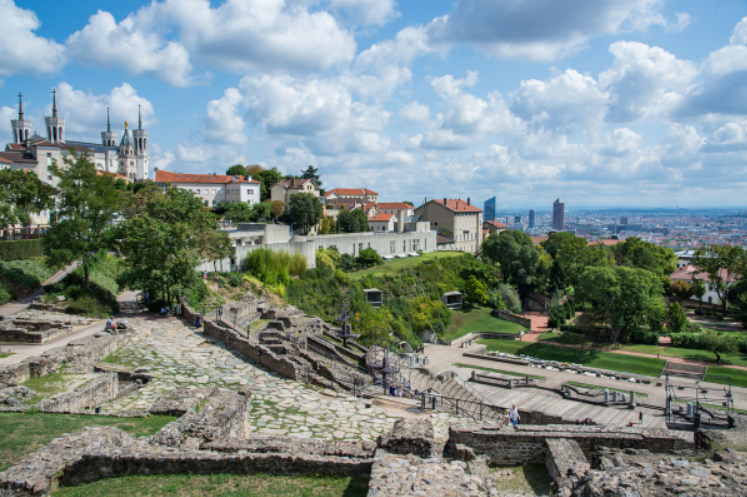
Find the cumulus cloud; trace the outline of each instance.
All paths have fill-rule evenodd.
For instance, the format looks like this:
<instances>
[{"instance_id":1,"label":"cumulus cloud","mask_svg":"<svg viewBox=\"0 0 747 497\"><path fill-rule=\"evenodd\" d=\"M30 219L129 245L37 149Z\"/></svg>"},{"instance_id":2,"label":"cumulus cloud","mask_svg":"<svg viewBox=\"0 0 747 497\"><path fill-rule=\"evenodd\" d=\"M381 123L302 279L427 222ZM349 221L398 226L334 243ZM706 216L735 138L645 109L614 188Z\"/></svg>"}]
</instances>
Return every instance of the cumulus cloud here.
<instances>
[{"instance_id":1,"label":"cumulus cloud","mask_svg":"<svg viewBox=\"0 0 747 497\"><path fill-rule=\"evenodd\" d=\"M0 18L3 24L0 34L0 75L9 76L17 74L27 74L42 75L57 72L63 67L66 61L65 52L65 47L52 40L37 36L34 32L42 25L33 11L17 7L13 0L0 0Z\"/></svg>"},{"instance_id":2,"label":"cumulus cloud","mask_svg":"<svg viewBox=\"0 0 747 497\"><path fill-rule=\"evenodd\" d=\"M106 94L95 95L90 92L76 89L66 82L61 82L57 88L57 104L61 116L66 118L66 129L68 137L78 139L86 138L96 141L100 140L100 132L106 129L107 108L109 107L113 129L123 129L125 120L129 121L131 129L137 126L138 114L138 106L140 106L144 128L155 122L155 113L152 103L147 99L138 95L136 90L130 85L126 83L112 89L110 93ZM45 115L51 115L51 101L47 106Z\"/></svg>"},{"instance_id":3,"label":"cumulus cloud","mask_svg":"<svg viewBox=\"0 0 747 497\"><path fill-rule=\"evenodd\" d=\"M354 25L383 25L397 16L396 8L396 4L394 0L330 0L329 5L331 9L342 13L348 22Z\"/></svg>"},{"instance_id":4,"label":"cumulus cloud","mask_svg":"<svg viewBox=\"0 0 747 497\"><path fill-rule=\"evenodd\" d=\"M589 39L595 36L618 33L622 31L645 29L653 25L669 26L668 22L656 9L660 0L459 0L449 14L433 20L427 27L429 39L434 45L445 44L465 44L473 46L499 58L540 60L544 61L553 60L573 53L583 48ZM672 25L685 27L689 18L680 15Z\"/></svg>"},{"instance_id":5,"label":"cumulus cloud","mask_svg":"<svg viewBox=\"0 0 747 497\"><path fill-rule=\"evenodd\" d=\"M66 41L71 56L75 57L82 64L103 67L120 67L132 75L138 75L145 72L154 74L160 79L177 86L187 86L191 81L189 75L192 69L188 52L180 43L165 40L159 33L151 30L153 26L149 18L150 14L145 8L137 13L129 16L118 24L110 13L99 10L97 14L91 16L88 23L83 29L72 34Z\"/></svg>"},{"instance_id":6,"label":"cumulus cloud","mask_svg":"<svg viewBox=\"0 0 747 497\"><path fill-rule=\"evenodd\" d=\"M206 117L203 124L203 131L206 141L221 143L242 144L247 142L247 138L244 132L245 124L244 119L240 116L238 107L241 103L243 98L240 92L234 88L230 88L224 91L224 96L220 99L209 102L207 109Z\"/></svg>"},{"instance_id":7,"label":"cumulus cloud","mask_svg":"<svg viewBox=\"0 0 747 497\"><path fill-rule=\"evenodd\" d=\"M413 101L401 108L400 115L403 120L412 122L423 121L427 120L430 115L430 110L428 106L420 104L416 101Z\"/></svg>"},{"instance_id":8,"label":"cumulus cloud","mask_svg":"<svg viewBox=\"0 0 747 497\"><path fill-rule=\"evenodd\" d=\"M611 101L607 117L614 122L628 122L643 116L655 114L658 104L665 103L675 95L666 93L684 91L698 74L698 70L692 62L678 59L672 54L658 47L651 47L643 43L619 41L610 45L609 50L615 57L612 68L601 73L599 77L600 86L609 93Z\"/></svg>"}]
</instances>

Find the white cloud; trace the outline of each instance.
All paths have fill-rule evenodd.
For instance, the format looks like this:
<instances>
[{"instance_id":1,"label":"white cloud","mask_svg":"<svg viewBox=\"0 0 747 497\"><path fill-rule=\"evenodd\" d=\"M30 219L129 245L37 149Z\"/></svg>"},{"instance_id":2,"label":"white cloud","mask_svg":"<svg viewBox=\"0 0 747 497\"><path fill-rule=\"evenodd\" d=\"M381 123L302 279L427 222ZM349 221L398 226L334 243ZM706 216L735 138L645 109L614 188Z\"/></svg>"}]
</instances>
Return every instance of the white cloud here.
<instances>
[{"instance_id":1,"label":"white cloud","mask_svg":"<svg viewBox=\"0 0 747 497\"><path fill-rule=\"evenodd\" d=\"M747 70L747 17L744 17L736 26L730 39L730 45L724 47L711 53L705 62L704 65L710 74L716 76L722 76L734 72Z\"/></svg>"},{"instance_id":2,"label":"white cloud","mask_svg":"<svg viewBox=\"0 0 747 497\"><path fill-rule=\"evenodd\" d=\"M745 17L737 24L732 35L730 39L730 44L735 45L747 45L747 17Z\"/></svg>"},{"instance_id":3,"label":"white cloud","mask_svg":"<svg viewBox=\"0 0 747 497\"><path fill-rule=\"evenodd\" d=\"M138 113L138 105L140 105L144 129L155 122L155 115L153 106L149 100L138 95L136 90L126 82L118 87L113 88L109 94L95 95L89 92L74 89L71 85L62 81L58 86L57 100L58 108L61 116L66 118L66 131L68 139L90 139L98 142L100 138L100 132L106 129L107 106L110 110L113 130L123 130L125 120L129 121L130 129L137 127ZM45 115L51 115L51 102L46 109ZM122 136L121 131L117 135Z\"/></svg>"},{"instance_id":4,"label":"white cloud","mask_svg":"<svg viewBox=\"0 0 747 497\"><path fill-rule=\"evenodd\" d=\"M555 129L561 131L569 131L580 125L600 125L603 119L607 97L593 78L583 75L569 68L563 73L547 81L531 80L521 82L519 89L510 94L512 112L526 121L534 128Z\"/></svg>"},{"instance_id":5,"label":"white cloud","mask_svg":"<svg viewBox=\"0 0 747 497\"><path fill-rule=\"evenodd\" d=\"M165 40L160 34L152 30L151 22L142 17L150 17L146 7L137 13L129 16L118 24L110 13L99 10L97 14L90 17L89 22L83 29L72 34L66 42L71 56L75 57L81 64L105 67L121 67L130 74L137 75L146 72L155 74L158 78L176 86L187 86L190 82L191 65L188 52L180 43Z\"/></svg>"},{"instance_id":6,"label":"white cloud","mask_svg":"<svg viewBox=\"0 0 747 497\"><path fill-rule=\"evenodd\" d=\"M331 9L342 12L350 23L354 25L383 25L397 16L396 8L396 4L394 0L330 0L329 5Z\"/></svg>"},{"instance_id":7,"label":"white cloud","mask_svg":"<svg viewBox=\"0 0 747 497\"><path fill-rule=\"evenodd\" d=\"M670 53L658 47L650 47L643 43L619 41L611 44L609 50L615 57L612 67L599 75L599 86L610 93L611 102L608 111L608 119L615 122L627 122L641 117L655 115L658 106L663 113L671 96L666 93L684 91L698 74L698 70L692 62L678 59Z\"/></svg>"},{"instance_id":8,"label":"white cloud","mask_svg":"<svg viewBox=\"0 0 747 497\"><path fill-rule=\"evenodd\" d=\"M605 134L605 142L599 151L603 156L623 158L632 156L639 151L640 146L643 136L627 128L617 128L610 134Z\"/></svg>"},{"instance_id":9,"label":"white cloud","mask_svg":"<svg viewBox=\"0 0 747 497\"><path fill-rule=\"evenodd\" d=\"M401 108L400 115L403 120L412 122L423 121L428 119L430 115L430 110L428 106L420 104L416 101L413 101Z\"/></svg>"},{"instance_id":10,"label":"white cloud","mask_svg":"<svg viewBox=\"0 0 747 497\"><path fill-rule=\"evenodd\" d=\"M11 138L12 129L10 121L18 117L17 111L18 112L17 108L13 108L5 106L0 108L0 132L7 135L7 141L12 141Z\"/></svg>"},{"instance_id":11,"label":"white cloud","mask_svg":"<svg viewBox=\"0 0 747 497\"><path fill-rule=\"evenodd\" d=\"M430 41L435 45L446 44L467 44L500 58L539 60L543 61L554 60L578 51L594 36L617 33L629 30L642 30L654 25L669 27L670 23L656 10L660 0L460 0L448 15L434 19L427 27ZM679 14L672 26L684 28L690 19Z\"/></svg>"},{"instance_id":12,"label":"white cloud","mask_svg":"<svg viewBox=\"0 0 747 497\"><path fill-rule=\"evenodd\" d=\"M46 38L40 37L33 33L42 25L34 12L16 6L13 0L0 0L0 19L2 19L2 29L0 29L0 75L9 76L17 74L33 74L40 75L53 73L58 71L66 64L64 46Z\"/></svg>"},{"instance_id":13,"label":"white cloud","mask_svg":"<svg viewBox=\"0 0 747 497\"><path fill-rule=\"evenodd\" d=\"M243 98L240 92L234 88L229 88L224 92L224 96L220 99L209 102L207 109L207 114L203 126L203 131L206 141L221 143L242 144L247 142L247 138L244 132L245 124L244 120L239 114L238 107L241 103Z\"/></svg>"},{"instance_id":14,"label":"white cloud","mask_svg":"<svg viewBox=\"0 0 747 497\"><path fill-rule=\"evenodd\" d=\"M154 169L163 170L167 170L169 166L175 159L175 155L171 152L167 151L161 155L155 157L151 161L151 165Z\"/></svg>"}]
</instances>

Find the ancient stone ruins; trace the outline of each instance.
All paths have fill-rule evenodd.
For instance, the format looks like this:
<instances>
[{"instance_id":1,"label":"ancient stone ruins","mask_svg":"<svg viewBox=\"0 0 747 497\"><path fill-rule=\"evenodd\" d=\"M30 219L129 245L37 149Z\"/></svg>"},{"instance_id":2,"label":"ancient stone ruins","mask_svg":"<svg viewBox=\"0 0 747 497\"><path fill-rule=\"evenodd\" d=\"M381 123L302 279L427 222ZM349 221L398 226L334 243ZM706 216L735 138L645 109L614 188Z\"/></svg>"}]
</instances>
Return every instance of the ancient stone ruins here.
<instances>
[{"instance_id":1,"label":"ancient stone ruins","mask_svg":"<svg viewBox=\"0 0 747 497\"><path fill-rule=\"evenodd\" d=\"M354 475L369 478L369 496L509 496L499 487L500 468L541 463L552 478L555 496L747 495L747 420L732 416L729 430L698 430L690 440L666 430L584 424L539 412L522 412L522 423L515 427L503 423L504 406L490 405L458 377L431 375L427 370L411 367L407 354L395 355L379 347L363 348L347 333L292 307L274 308L249 294L242 300L203 317L203 329L194 329L195 313L185 305L183 319L147 319L118 334L101 333L23 360L20 364L0 368L0 411L30 411L91 414L90 427L60 437L0 474L0 495L46 495L59 486L71 486L127 475L236 473L270 473L320 475ZM119 429L95 426L97 416L141 417L160 414L177 417L152 436L135 438ZM407 385L409 410L396 414L371 401L389 384ZM54 374L70 379L65 390L44 398L20 383ZM147 356L152 358L148 369L101 361L112 354L126 364Z\"/></svg>"}]
</instances>

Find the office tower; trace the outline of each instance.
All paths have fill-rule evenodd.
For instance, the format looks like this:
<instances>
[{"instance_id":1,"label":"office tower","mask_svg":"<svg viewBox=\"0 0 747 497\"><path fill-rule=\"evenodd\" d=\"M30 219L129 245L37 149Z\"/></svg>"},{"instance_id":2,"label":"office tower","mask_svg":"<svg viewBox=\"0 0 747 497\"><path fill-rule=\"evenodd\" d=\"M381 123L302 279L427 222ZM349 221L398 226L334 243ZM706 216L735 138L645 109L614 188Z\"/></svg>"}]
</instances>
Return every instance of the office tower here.
<instances>
[{"instance_id":1,"label":"office tower","mask_svg":"<svg viewBox=\"0 0 747 497\"><path fill-rule=\"evenodd\" d=\"M534 209L530 209L529 211L528 226L529 229L534 229L536 226L536 213Z\"/></svg>"},{"instance_id":2,"label":"office tower","mask_svg":"<svg viewBox=\"0 0 747 497\"><path fill-rule=\"evenodd\" d=\"M516 224L520 224L521 222L521 216L515 216L514 219L514 223Z\"/></svg>"},{"instance_id":3,"label":"office tower","mask_svg":"<svg viewBox=\"0 0 747 497\"><path fill-rule=\"evenodd\" d=\"M620 224L623 225L628 225L629 223L629 221L627 217L621 217L620 220Z\"/></svg>"},{"instance_id":4,"label":"office tower","mask_svg":"<svg viewBox=\"0 0 747 497\"><path fill-rule=\"evenodd\" d=\"M564 228L564 203L558 198L553 205L553 229L557 231L562 231Z\"/></svg>"},{"instance_id":5,"label":"office tower","mask_svg":"<svg viewBox=\"0 0 747 497\"><path fill-rule=\"evenodd\" d=\"M483 216L483 222L492 221L495 219L495 213L496 197L494 197L484 202Z\"/></svg>"}]
</instances>

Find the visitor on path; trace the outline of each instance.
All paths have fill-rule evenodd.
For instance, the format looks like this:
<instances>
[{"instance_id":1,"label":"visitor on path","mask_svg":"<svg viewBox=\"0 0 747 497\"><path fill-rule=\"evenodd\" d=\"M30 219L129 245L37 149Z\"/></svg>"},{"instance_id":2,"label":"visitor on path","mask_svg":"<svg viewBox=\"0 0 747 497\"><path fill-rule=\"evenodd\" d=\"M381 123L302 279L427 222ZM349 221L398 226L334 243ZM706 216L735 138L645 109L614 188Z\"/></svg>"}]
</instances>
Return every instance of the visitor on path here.
<instances>
[{"instance_id":1,"label":"visitor on path","mask_svg":"<svg viewBox=\"0 0 747 497\"><path fill-rule=\"evenodd\" d=\"M639 422L642 423L643 421L643 413L641 410L639 413Z\"/></svg>"},{"instance_id":2,"label":"visitor on path","mask_svg":"<svg viewBox=\"0 0 747 497\"><path fill-rule=\"evenodd\" d=\"M396 396L396 390L394 385L390 385L389 392L390 392L390 396Z\"/></svg>"},{"instance_id":3,"label":"visitor on path","mask_svg":"<svg viewBox=\"0 0 747 497\"><path fill-rule=\"evenodd\" d=\"M145 303L146 307L148 307L150 299L149 293L150 292L146 291L145 296Z\"/></svg>"},{"instance_id":4,"label":"visitor on path","mask_svg":"<svg viewBox=\"0 0 747 497\"><path fill-rule=\"evenodd\" d=\"M116 331L116 325L114 321L113 322L113 317L109 317L105 325L105 330L110 331Z\"/></svg>"},{"instance_id":5,"label":"visitor on path","mask_svg":"<svg viewBox=\"0 0 747 497\"><path fill-rule=\"evenodd\" d=\"M208 275L207 271L203 271L203 278L206 283L208 279Z\"/></svg>"},{"instance_id":6,"label":"visitor on path","mask_svg":"<svg viewBox=\"0 0 747 497\"><path fill-rule=\"evenodd\" d=\"M198 328L201 326L201 318L200 314L197 314L195 318L195 327Z\"/></svg>"},{"instance_id":7,"label":"visitor on path","mask_svg":"<svg viewBox=\"0 0 747 497\"><path fill-rule=\"evenodd\" d=\"M515 427L517 426L520 420L520 416L518 410L515 405L513 405L509 414L510 420L512 425Z\"/></svg>"},{"instance_id":8,"label":"visitor on path","mask_svg":"<svg viewBox=\"0 0 747 497\"><path fill-rule=\"evenodd\" d=\"M410 380L406 381L405 388L407 390L411 389L410 388L410 384L409 381Z\"/></svg>"}]
</instances>

